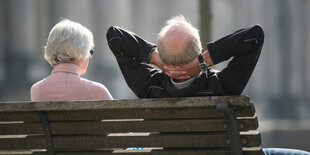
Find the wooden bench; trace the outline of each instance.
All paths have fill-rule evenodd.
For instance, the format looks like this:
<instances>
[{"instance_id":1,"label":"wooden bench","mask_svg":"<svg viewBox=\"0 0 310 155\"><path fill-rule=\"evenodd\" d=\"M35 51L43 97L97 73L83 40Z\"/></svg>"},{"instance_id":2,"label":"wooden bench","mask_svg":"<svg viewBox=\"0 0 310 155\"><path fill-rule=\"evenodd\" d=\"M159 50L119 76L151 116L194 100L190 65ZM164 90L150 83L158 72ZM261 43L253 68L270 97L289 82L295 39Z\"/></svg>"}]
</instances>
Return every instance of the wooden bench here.
<instances>
[{"instance_id":1,"label":"wooden bench","mask_svg":"<svg viewBox=\"0 0 310 155\"><path fill-rule=\"evenodd\" d=\"M259 155L263 154L260 147L261 141L259 132L256 131L258 124L253 105L246 96L225 96L221 97L201 97L179 98L153 99L143 99L100 101L76 101L54 102L12 102L0 103L0 154L24 154L47 155L76 155L127 154L125 153L137 154L184 155L194 154L195 155L226 155L230 154L237 155ZM141 149L134 149L137 147Z\"/></svg>"}]
</instances>

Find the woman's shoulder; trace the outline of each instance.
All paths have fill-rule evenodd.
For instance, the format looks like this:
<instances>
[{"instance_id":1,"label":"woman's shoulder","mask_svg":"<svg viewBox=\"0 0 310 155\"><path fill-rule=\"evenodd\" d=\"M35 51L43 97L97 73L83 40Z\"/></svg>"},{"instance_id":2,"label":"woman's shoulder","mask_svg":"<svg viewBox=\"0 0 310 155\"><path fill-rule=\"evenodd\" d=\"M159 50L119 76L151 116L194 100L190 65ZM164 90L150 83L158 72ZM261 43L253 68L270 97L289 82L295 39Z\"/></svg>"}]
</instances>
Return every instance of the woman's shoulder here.
<instances>
[{"instance_id":1,"label":"woman's shoulder","mask_svg":"<svg viewBox=\"0 0 310 155\"><path fill-rule=\"evenodd\" d=\"M42 94L44 90L50 87L46 81L47 78L45 78L43 79L39 81L38 81L31 86L30 91L30 96L32 101L38 101Z\"/></svg>"},{"instance_id":2,"label":"woman's shoulder","mask_svg":"<svg viewBox=\"0 0 310 155\"><path fill-rule=\"evenodd\" d=\"M99 87L97 88L106 87L104 85L98 82L90 80L83 78L81 78L81 82L86 85L90 87L94 87L96 88Z\"/></svg>"},{"instance_id":3,"label":"woman's shoulder","mask_svg":"<svg viewBox=\"0 0 310 155\"><path fill-rule=\"evenodd\" d=\"M43 86L44 84L45 86L46 80L48 78L45 78L43 79L39 81L38 81L31 86L31 90L37 89Z\"/></svg>"},{"instance_id":4,"label":"woman's shoulder","mask_svg":"<svg viewBox=\"0 0 310 155\"><path fill-rule=\"evenodd\" d=\"M81 78L82 81L85 87L87 87L89 91L91 91L92 94L96 96L104 96L105 99L113 99L109 91L106 86L101 83L93 81L83 78Z\"/></svg>"}]
</instances>

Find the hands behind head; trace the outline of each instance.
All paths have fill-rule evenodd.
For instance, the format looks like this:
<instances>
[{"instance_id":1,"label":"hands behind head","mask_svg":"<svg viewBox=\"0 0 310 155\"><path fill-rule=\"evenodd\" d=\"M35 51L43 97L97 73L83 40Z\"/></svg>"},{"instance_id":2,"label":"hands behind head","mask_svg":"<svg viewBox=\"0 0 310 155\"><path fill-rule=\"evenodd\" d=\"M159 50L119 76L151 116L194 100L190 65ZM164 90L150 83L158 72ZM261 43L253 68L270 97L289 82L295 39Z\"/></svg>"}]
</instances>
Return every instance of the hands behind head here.
<instances>
[{"instance_id":1,"label":"hands behind head","mask_svg":"<svg viewBox=\"0 0 310 155\"><path fill-rule=\"evenodd\" d=\"M186 64L182 65L173 66L171 65L167 65L161 60L157 51L157 49L156 49L152 52L151 56L150 63L155 65L159 67L166 75L174 79L181 80L188 79L199 74L200 72L199 66L198 59L194 59L194 60Z\"/></svg>"},{"instance_id":2,"label":"hands behind head","mask_svg":"<svg viewBox=\"0 0 310 155\"><path fill-rule=\"evenodd\" d=\"M194 59L194 60L186 64L182 65L174 66L168 65L164 66L164 72L170 77L174 79L182 80L184 79L188 79L199 74L200 72L198 61L198 59Z\"/></svg>"}]
</instances>

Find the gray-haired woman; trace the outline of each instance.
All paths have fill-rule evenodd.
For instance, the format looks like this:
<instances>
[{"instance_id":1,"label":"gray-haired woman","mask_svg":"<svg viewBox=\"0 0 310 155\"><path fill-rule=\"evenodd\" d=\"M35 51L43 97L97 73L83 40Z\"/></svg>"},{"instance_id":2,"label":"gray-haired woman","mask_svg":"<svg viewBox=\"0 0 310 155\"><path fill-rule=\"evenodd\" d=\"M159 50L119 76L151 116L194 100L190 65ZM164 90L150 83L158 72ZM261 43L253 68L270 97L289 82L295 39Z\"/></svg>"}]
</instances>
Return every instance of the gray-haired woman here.
<instances>
[{"instance_id":1,"label":"gray-haired woman","mask_svg":"<svg viewBox=\"0 0 310 155\"><path fill-rule=\"evenodd\" d=\"M45 49L45 58L54 68L51 75L36 83L31 88L31 101L52 101L75 100L90 100L113 99L107 88L104 85L79 77L86 72L88 65L89 59L93 53L94 42L92 33L86 28L80 24L66 19L61 21L53 27L49 34Z\"/></svg>"}]
</instances>

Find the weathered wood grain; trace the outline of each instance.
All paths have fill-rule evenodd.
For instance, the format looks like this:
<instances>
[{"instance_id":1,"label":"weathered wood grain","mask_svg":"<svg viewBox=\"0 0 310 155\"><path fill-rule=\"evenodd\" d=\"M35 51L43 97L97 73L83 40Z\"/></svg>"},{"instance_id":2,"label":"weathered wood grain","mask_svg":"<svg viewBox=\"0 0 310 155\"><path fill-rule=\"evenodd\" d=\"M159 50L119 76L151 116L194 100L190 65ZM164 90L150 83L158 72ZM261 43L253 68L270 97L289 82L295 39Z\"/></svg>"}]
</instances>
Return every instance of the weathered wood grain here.
<instances>
[{"instance_id":1,"label":"weathered wood grain","mask_svg":"<svg viewBox=\"0 0 310 155\"><path fill-rule=\"evenodd\" d=\"M66 111L47 111L46 113L50 121L71 120L91 120L114 119L158 119L181 118L223 118L223 114L219 112L214 108L171 108L141 109L104 109L98 110ZM40 119L36 112L0 112L0 121L40 121ZM245 107L247 108L242 108L236 109L237 116L250 117L254 116L255 112L256 111L252 111L250 107Z\"/></svg>"},{"instance_id":2,"label":"weathered wood grain","mask_svg":"<svg viewBox=\"0 0 310 155\"><path fill-rule=\"evenodd\" d=\"M58 122L51 123L52 130L54 134L76 134L99 133L111 133L134 132L182 132L217 131L224 131L228 130L224 126L224 120L218 119L187 119L183 120L182 118L178 120L156 120L134 121L128 121L130 120L122 121L118 121L96 122L74 122L70 123ZM241 120L241 123L246 126L245 130L255 130L256 126L254 124L255 119L252 119L252 121L246 120Z\"/></svg>"},{"instance_id":3,"label":"weathered wood grain","mask_svg":"<svg viewBox=\"0 0 310 155\"><path fill-rule=\"evenodd\" d=\"M244 147L242 148L243 154L244 155L264 155L264 154L261 147Z\"/></svg>"},{"instance_id":4,"label":"weathered wood grain","mask_svg":"<svg viewBox=\"0 0 310 155\"><path fill-rule=\"evenodd\" d=\"M177 108L171 109L162 108L160 109L116 109L118 110L110 109L109 110L103 109L99 110L67 111L50 111L46 112L47 116L50 121L59 121L63 120L67 121L74 120L91 120L114 119L159 119L164 118L162 119L175 118L221 118L224 116L214 108ZM0 121L41 121L37 113L37 112L0 112ZM252 113L248 113L247 116L253 115Z\"/></svg>"},{"instance_id":5,"label":"weathered wood grain","mask_svg":"<svg viewBox=\"0 0 310 155\"><path fill-rule=\"evenodd\" d=\"M212 149L208 148L204 148L192 149L194 148L186 149L157 149L145 148L142 150L117 150L113 151L103 150L97 149L99 150L94 150L74 151L69 151L55 152L55 155L119 155L130 154L149 155L201 155L229 155L229 153L228 149L222 148L218 148ZM24 150L26 151L14 151L16 152L8 151L1 151L0 154L11 155L28 155L32 153L32 155L47 155L47 152L37 151L38 152L34 151L28 150L30 151ZM257 147L253 147L255 148L243 148L243 154L246 155L263 155L261 148Z\"/></svg>"},{"instance_id":6,"label":"weathered wood grain","mask_svg":"<svg viewBox=\"0 0 310 155\"><path fill-rule=\"evenodd\" d=\"M45 139L44 135L16 135L6 136L0 135L0 150L8 150L27 149L44 149L46 148Z\"/></svg>"},{"instance_id":7,"label":"weathered wood grain","mask_svg":"<svg viewBox=\"0 0 310 155\"><path fill-rule=\"evenodd\" d=\"M39 115L35 112L30 112L30 111L28 112L0 112L0 122L13 121L40 121L40 119ZM1 106L1 102L0 104Z\"/></svg>"},{"instance_id":8,"label":"weathered wood grain","mask_svg":"<svg viewBox=\"0 0 310 155\"><path fill-rule=\"evenodd\" d=\"M257 131L250 131L246 132L240 132L241 142L242 146L245 147L257 147L261 145L261 136L259 132Z\"/></svg>"},{"instance_id":9,"label":"weathered wood grain","mask_svg":"<svg viewBox=\"0 0 310 155\"><path fill-rule=\"evenodd\" d=\"M80 135L54 136L54 143L55 149L76 148L82 148L86 149L95 148L116 148L139 147L172 147L187 148L210 147L228 147L227 140L228 139L227 135L220 132L213 133L152 133L141 133L121 134L94 135ZM241 139L246 139L246 143L242 146L248 147L255 146L260 142L260 138L258 134L254 135L241 135Z\"/></svg>"},{"instance_id":10,"label":"weathered wood grain","mask_svg":"<svg viewBox=\"0 0 310 155\"><path fill-rule=\"evenodd\" d=\"M78 134L101 133L112 133L135 132L191 132L214 131L227 131L227 128L224 126L225 122L223 119L179 119L177 120L158 120L132 121L128 120L124 121L118 121L96 122L69 122L71 123L63 122L55 122L51 123L51 127L54 134ZM256 119L252 118L251 120L240 120L240 122L244 128L242 128L242 131L253 130L257 129L256 123Z\"/></svg>"},{"instance_id":11,"label":"weathered wood grain","mask_svg":"<svg viewBox=\"0 0 310 155\"><path fill-rule=\"evenodd\" d=\"M38 112L45 112L50 122L51 130L53 135L54 147L57 150L56 155L73 155L85 154L89 155L106 154L125 154L129 153L134 154L165 154L169 155L180 154L213 154L220 155L229 154L228 149L228 139L227 130L223 118L223 114L216 110L216 102L220 100L228 100L230 106L237 114L241 132L241 139L244 155L257 155L262 153L259 147L261 143L260 134L257 132L248 132L258 128L258 124L253 103L245 96L217 96L215 97L199 97L179 98L149 99L86 101L42 102L12 102L0 103L0 154L3 154L4 150L16 151L20 155L22 150L29 154L30 149L45 149L46 145L42 126ZM129 147L166 147L163 150L151 149L124 151L109 151L101 148L127 148ZM42 155L48 154L43 151L34 151L33 154ZM18 134L27 134L28 136L20 135Z\"/></svg>"},{"instance_id":12,"label":"weathered wood grain","mask_svg":"<svg viewBox=\"0 0 310 155\"><path fill-rule=\"evenodd\" d=\"M213 131L227 131L224 119L176 119L152 120L134 119L118 120L112 119L114 120L90 121L72 121L50 122L51 129L53 134L85 134L108 133L113 133L136 132L190 132ZM31 134L44 134L42 124L41 122L0 122L0 131L1 135ZM257 117L248 117L246 118L239 118L240 131L255 130L257 129Z\"/></svg>"},{"instance_id":13,"label":"weathered wood grain","mask_svg":"<svg viewBox=\"0 0 310 155\"><path fill-rule=\"evenodd\" d=\"M29 134L44 134L42 124L41 122L33 122L29 123L17 122L0 122L0 135L12 135Z\"/></svg>"},{"instance_id":14,"label":"weathered wood grain","mask_svg":"<svg viewBox=\"0 0 310 155\"><path fill-rule=\"evenodd\" d=\"M227 137L225 134L201 134L197 133L187 134L179 134L181 133L170 134L156 133L158 134L142 133L133 133L129 135L127 134L119 134L97 135L88 135L80 136L82 135L77 136L71 135L73 136L60 136L54 137L54 143L55 149L78 148L86 149L93 148L117 148L140 147L190 147L188 148L195 147L227 147L226 141Z\"/></svg>"},{"instance_id":15,"label":"weathered wood grain","mask_svg":"<svg viewBox=\"0 0 310 155\"><path fill-rule=\"evenodd\" d=\"M0 103L0 111L54 111L61 110L59 111L68 110L87 110L110 109L137 109L142 108L140 109L157 108L176 108L211 107L215 107L217 101L222 100L228 100L231 106L238 107L250 107L254 105L250 102L249 103L249 98L245 96L215 96L211 97L199 97L177 98L172 98L150 99L143 99L121 100L112 100L90 101L66 101L60 102L62 101L54 102L6 102Z\"/></svg>"},{"instance_id":16,"label":"weathered wood grain","mask_svg":"<svg viewBox=\"0 0 310 155\"><path fill-rule=\"evenodd\" d=\"M38 149L24 150L20 149L22 150L13 150L15 151L7 150L0 150L0 155L27 155L31 154L32 155L36 154L39 155L37 154L42 155L48 155L45 149Z\"/></svg>"}]
</instances>

